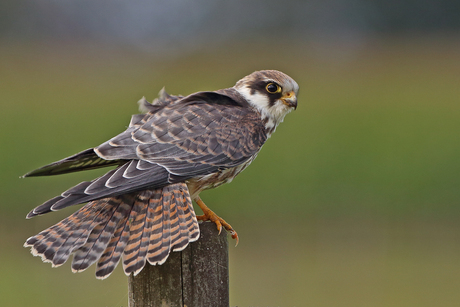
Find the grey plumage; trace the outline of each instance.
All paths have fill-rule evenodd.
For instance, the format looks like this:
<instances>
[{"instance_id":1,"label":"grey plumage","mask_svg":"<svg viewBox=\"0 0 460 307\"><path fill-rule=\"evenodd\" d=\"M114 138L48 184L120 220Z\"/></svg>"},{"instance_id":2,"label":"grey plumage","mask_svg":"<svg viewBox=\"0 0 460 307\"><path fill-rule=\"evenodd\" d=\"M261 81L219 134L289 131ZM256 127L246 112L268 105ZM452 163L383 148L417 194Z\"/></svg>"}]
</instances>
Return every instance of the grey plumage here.
<instances>
[{"instance_id":1,"label":"grey plumage","mask_svg":"<svg viewBox=\"0 0 460 307\"><path fill-rule=\"evenodd\" d=\"M172 250L181 250L199 237L198 221L192 206L193 198L207 214L214 214L202 202L198 195L201 191L230 181L252 161L277 125L296 104L297 84L288 76L276 71L261 71L252 74L239 81L235 87L211 92L199 92L185 97L168 95L163 89L157 99L151 104L144 98L139 101L140 109L148 113L133 115L128 128L123 132L102 144L28 173L23 177L54 175L109 166L117 166L100 177L88 182L82 182L35 208L26 216L29 218L85 202L90 202L68 218L28 239L25 245L32 247L32 252L55 266L62 265L73 252L72 270L78 273L97 261L96 274L97 278L105 278L111 273L122 257L125 274L140 272L147 261L153 264L162 264ZM274 83L284 85L289 96L276 98L262 86ZM226 229L237 237L231 226L219 218ZM254 84L263 87L254 89Z\"/></svg>"},{"instance_id":2,"label":"grey plumage","mask_svg":"<svg viewBox=\"0 0 460 307\"><path fill-rule=\"evenodd\" d=\"M264 127L257 112L235 102L231 97L213 93L215 101L222 101L222 104L212 104L205 100L206 93L197 93L195 99L193 95L183 98L187 102L171 103L148 113L140 120L135 117L135 123L124 132L95 148L70 157L41 168L40 174L53 175L56 168L60 174L65 172L65 166L71 172L114 164L122 164L117 168L90 182L84 182L66 191L59 197L44 203L29 213L28 218L51 211L55 211L69 206L113 195L119 195L150 187L161 187L171 183L181 182L196 176L214 173L220 169L230 168L241 164L258 151L266 140ZM25 177L37 175L38 171L25 174ZM79 167L80 156L84 163ZM100 164L99 160L108 161Z\"/></svg>"}]
</instances>

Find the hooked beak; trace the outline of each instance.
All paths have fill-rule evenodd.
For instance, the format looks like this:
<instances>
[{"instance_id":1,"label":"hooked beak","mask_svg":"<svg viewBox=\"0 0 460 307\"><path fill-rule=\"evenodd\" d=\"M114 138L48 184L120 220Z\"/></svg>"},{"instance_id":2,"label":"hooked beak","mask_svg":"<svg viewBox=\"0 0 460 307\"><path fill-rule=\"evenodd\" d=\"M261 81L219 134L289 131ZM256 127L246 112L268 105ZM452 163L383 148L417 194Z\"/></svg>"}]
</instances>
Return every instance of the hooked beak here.
<instances>
[{"instance_id":1,"label":"hooked beak","mask_svg":"<svg viewBox=\"0 0 460 307\"><path fill-rule=\"evenodd\" d=\"M285 105L289 106L294 108L294 111L297 107L297 99L295 93L292 91L284 94L281 98L281 99Z\"/></svg>"}]
</instances>

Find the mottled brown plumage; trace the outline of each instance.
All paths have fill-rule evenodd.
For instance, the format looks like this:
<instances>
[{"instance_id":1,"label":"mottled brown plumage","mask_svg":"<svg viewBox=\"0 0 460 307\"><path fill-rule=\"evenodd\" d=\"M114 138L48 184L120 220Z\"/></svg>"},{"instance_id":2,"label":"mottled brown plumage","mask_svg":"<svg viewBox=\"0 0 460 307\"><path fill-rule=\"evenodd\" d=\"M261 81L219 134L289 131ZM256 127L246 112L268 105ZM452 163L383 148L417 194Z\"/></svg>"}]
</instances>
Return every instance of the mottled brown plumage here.
<instances>
[{"instance_id":1,"label":"mottled brown plumage","mask_svg":"<svg viewBox=\"0 0 460 307\"><path fill-rule=\"evenodd\" d=\"M99 146L82 152L28 173L24 177L60 174L108 166L117 166L104 175L89 182L82 182L32 210L27 216L29 218L76 204L90 202L74 214L53 226L28 239L24 246L32 246L32 253L57 266L63 264L73 252L72 271L77 272L84 270L97 261L96 276L100 278L108 277L122 257L125 274L138 273L147 261L152 264L163 264L171 251L181 250L199 237L198 220L210 220L230 231L234 238L238 238L231 226L204 205L199 195L201 191L229 182L255 159L259 150L287 113L297 106L296 98L298 87L294 80L279 71L260 71L243 78L234 87L213 92L201 92L186 96L170 96L162 89L160 97L150 104L144 98L139 101L140 108L148 113L133 115L129 126L125 131ZM192 204L192 198L202 208L204 215L196 218Z\"/></svg>"}]
</instances>

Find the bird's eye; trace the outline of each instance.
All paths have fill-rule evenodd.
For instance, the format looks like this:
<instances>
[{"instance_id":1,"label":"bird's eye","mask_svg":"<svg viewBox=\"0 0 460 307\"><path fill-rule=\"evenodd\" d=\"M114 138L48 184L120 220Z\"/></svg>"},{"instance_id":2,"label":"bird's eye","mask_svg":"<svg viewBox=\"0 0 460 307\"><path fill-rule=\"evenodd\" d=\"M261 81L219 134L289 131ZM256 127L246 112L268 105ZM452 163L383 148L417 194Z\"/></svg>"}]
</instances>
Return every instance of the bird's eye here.
<instances>
[{"instance_id":1,"label":"bird's eye","mask_svg":"<svg viewBox=\"0 0 460 307\"><path fill-rule=\"evenodd\" d=\"M269 94L281 93L282 89L278 84L274 83L271 83L267 84L266 88L267 92L271 93Z\"/></svg>"}]
</instances>

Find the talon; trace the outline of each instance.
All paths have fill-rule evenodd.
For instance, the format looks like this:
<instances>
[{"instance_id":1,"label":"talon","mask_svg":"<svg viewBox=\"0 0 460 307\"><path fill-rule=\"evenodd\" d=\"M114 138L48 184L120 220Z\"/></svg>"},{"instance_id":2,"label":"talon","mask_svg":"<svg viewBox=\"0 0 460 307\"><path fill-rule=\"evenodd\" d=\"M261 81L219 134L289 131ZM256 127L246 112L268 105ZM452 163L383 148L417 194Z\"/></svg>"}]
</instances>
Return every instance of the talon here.
<instances>
[{"instance_id":1,"label":"talon","mask_svg":"<svg viewBox=\"0 0 460 307\"><path fill-rule=\"evenodd\" d=\"M221 223L217 220L215 222L217 226L218 231L218 235L220 235L222 228L222 227Z\"/></svg>"},{"instance_id":2,"label":"talon","mask_svg":"<svg viewBox=\"0 0 460 307\"><path fill-rule=\"evenodd\" d=\"M237 239L236 240L235 248L237 246L239 242L239 238L237 232L233 230L231 231L230 232L233 239Z\"/></svg>"},{"instance_id":3,"label":"talon","mask_svg":"<svg viewBox=\"0 0 460 307\"><path fill-rule=\"evenodd\" d=\"M224 220L218 216L211 210L206 206L199 196L195 199L195 200L203 212L203 215L197 216L197 220L200 220L205 221L209 220L215 223L217 227L218 233L220 235L222 228L222 226L230 233L233 239L236 239L236 246L238 245L239 239L237 234L235 230L233 230L232 226L229 224Z\"/></svg>"}]
</instances>

